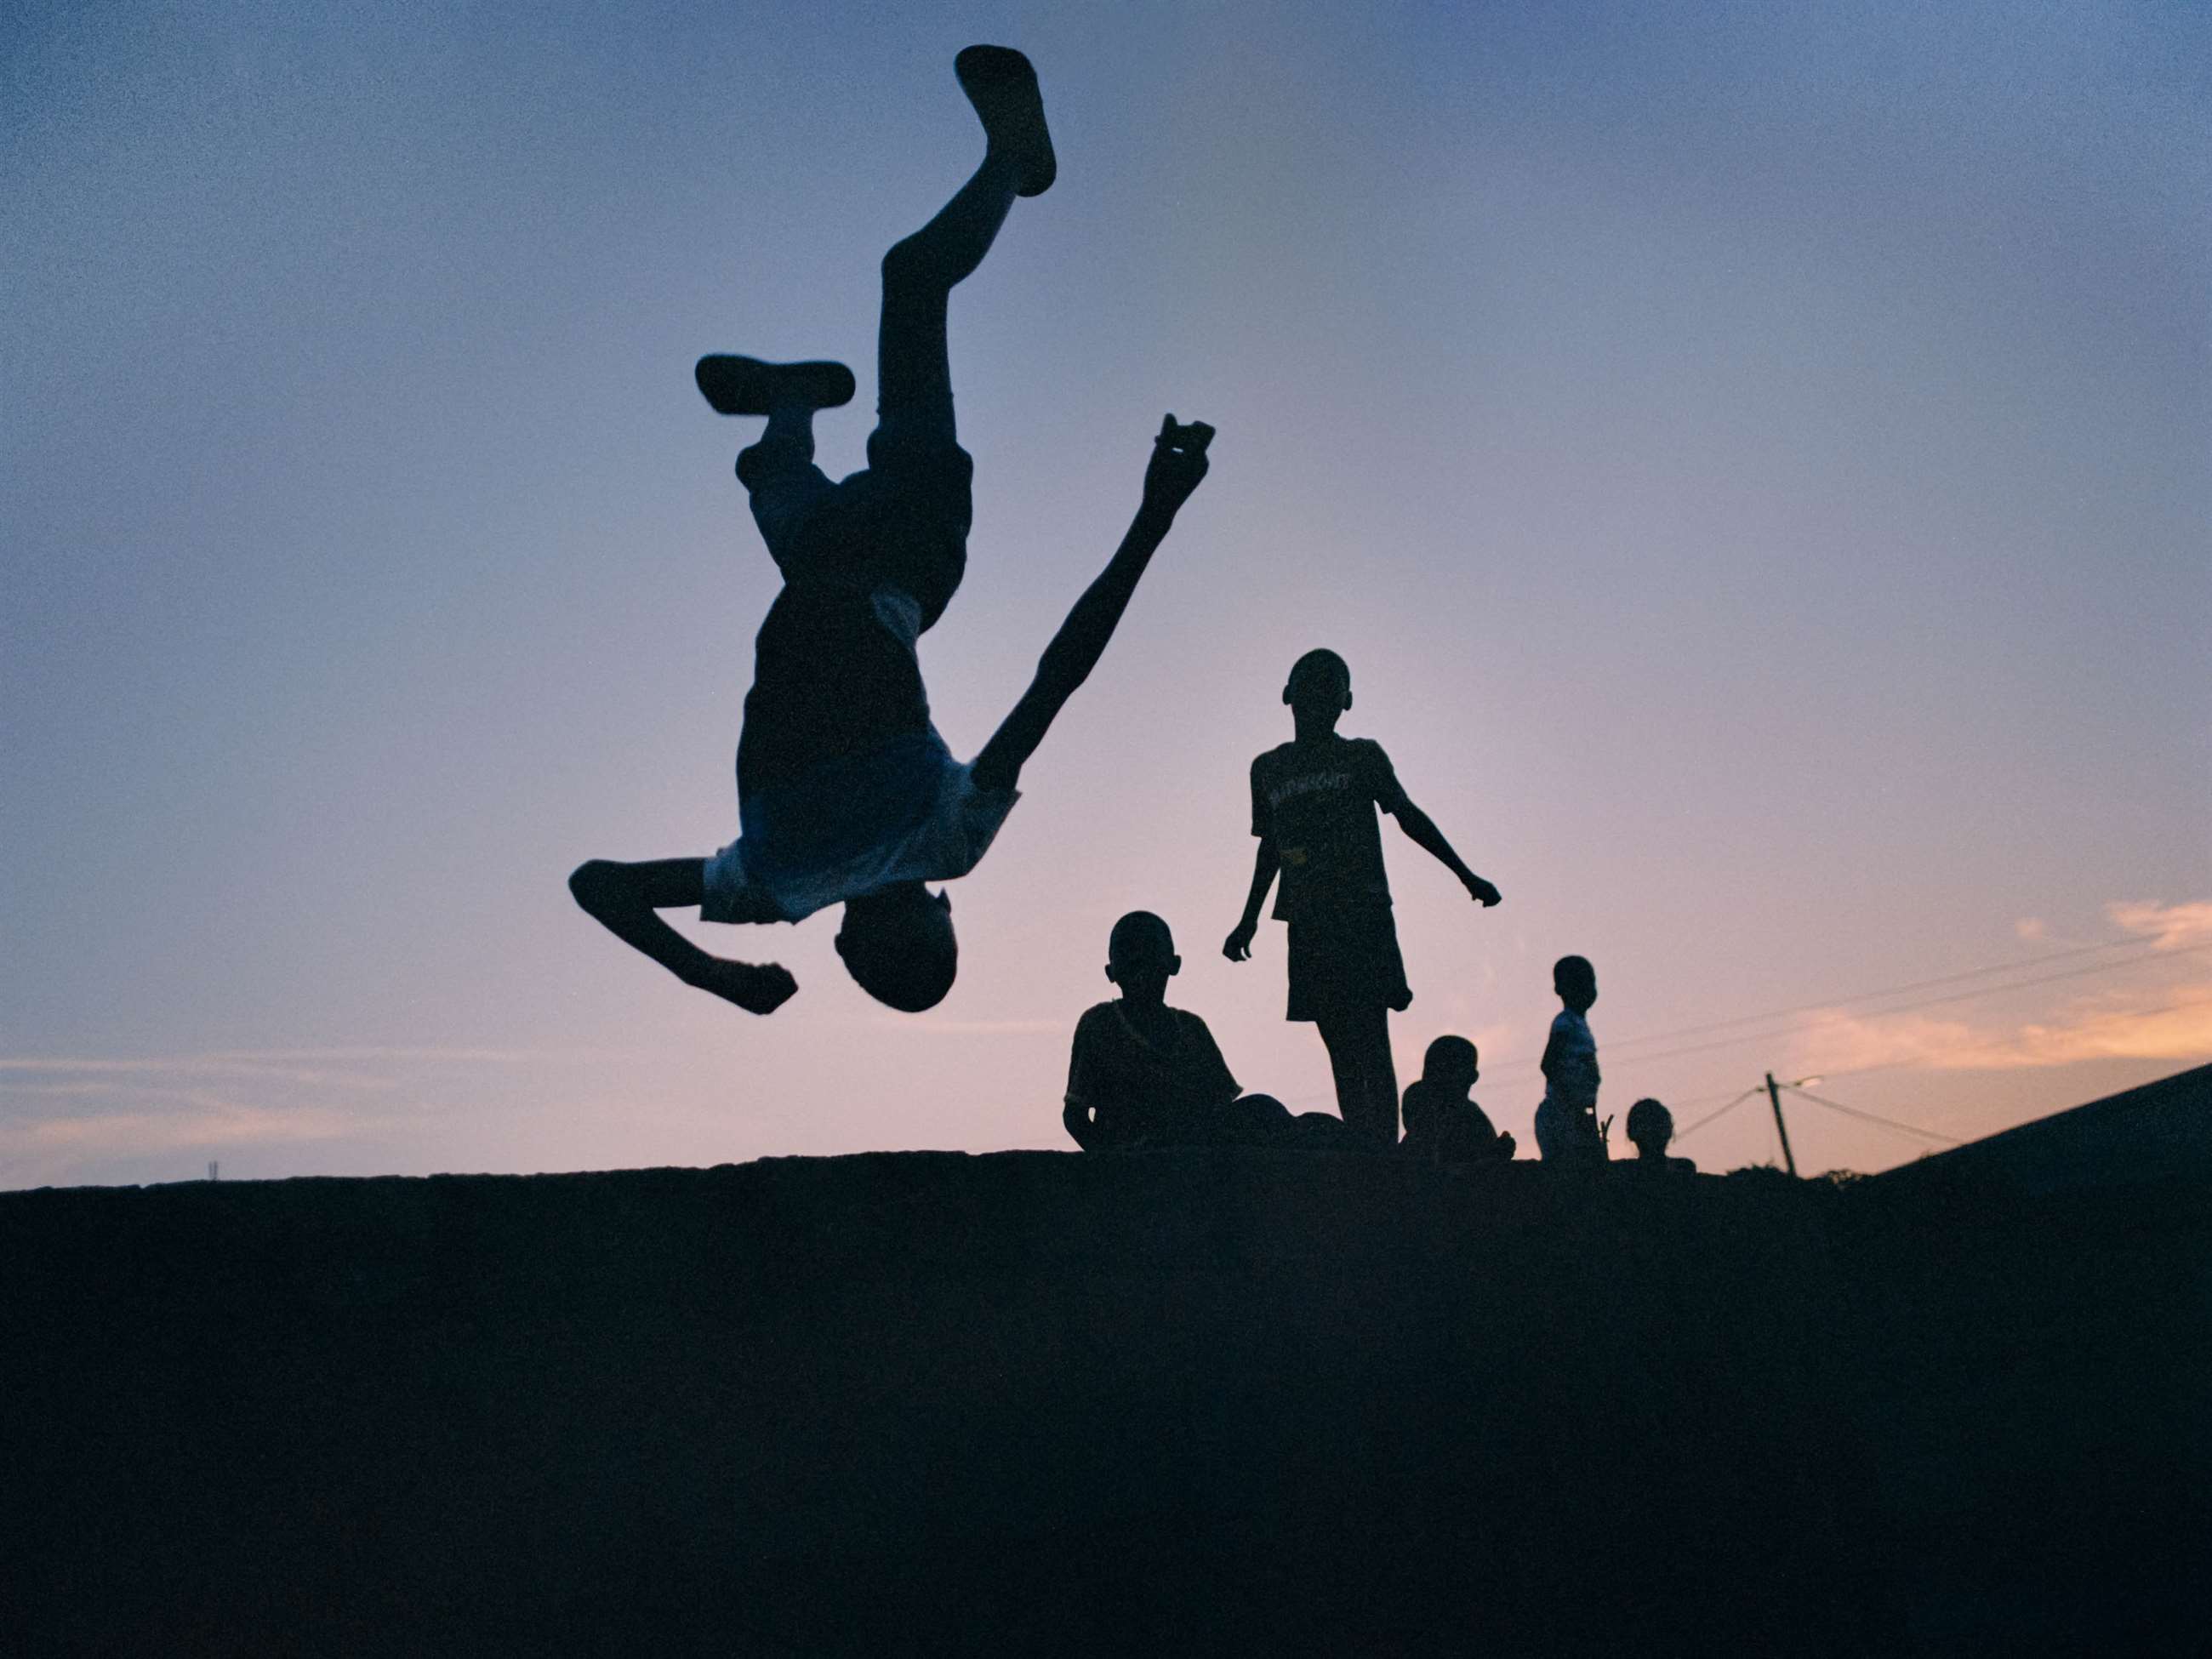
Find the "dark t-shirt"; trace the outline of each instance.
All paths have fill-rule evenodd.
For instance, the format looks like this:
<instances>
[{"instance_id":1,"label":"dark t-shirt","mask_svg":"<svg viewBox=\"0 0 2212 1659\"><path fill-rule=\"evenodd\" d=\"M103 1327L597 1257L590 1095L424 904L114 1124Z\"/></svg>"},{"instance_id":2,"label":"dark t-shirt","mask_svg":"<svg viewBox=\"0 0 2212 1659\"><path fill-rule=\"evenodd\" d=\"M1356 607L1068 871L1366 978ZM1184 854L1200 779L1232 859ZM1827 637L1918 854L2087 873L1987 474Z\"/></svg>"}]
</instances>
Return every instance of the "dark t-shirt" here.
<instances>
[{"instance_id":1,"label":"dark t-shirt","mask_svg":"<svg viewBox=\"0 0 2212 1659\"><path fill-rule=\"evenodd\" d=\"M1256 757L1251 767L1252 832L1273 842L1281 860L1280 883L1273 915L1287 921L1309 920L1318 915L1390 904L1376 809L1395 814L1407 801L1388 757L1378 743L1331 734L1319 741L1286 743Z\"/></svg>"},{"instance_id":2,"label":"dark t-shirt","mask_svg":"<svg viewBox=\"0 0 2212 1659\"><path fill-rule=\"evenodd\" d=\"M830 758L882 748L895 739L918 736L929 731L928 705L914 643L920 623L915 603L896 589L866 590L839 581L787 583L770 609L757 635L754 681L746 700L736 763L739 795L793 783Z\"/></svg>"},{"instance_id":3,"label":"dark t-shirt","mask_svg":"<svg viewBox=\"0 0 2212 1659\"><path fill-rule=\"evenodd\" d=\"M1188 1011L1172 1009L1172 1036L1158 1043L1139 1030L1118 1000L1094 1006L1080 1017L1074 1034L1066 1094L1069 1102L1094 1114L1097 1146L1171 1145L1205 1135L1219 1108L1237 1097L1239 1089L1202 1018Z\"/></svg>"}]
</instances>

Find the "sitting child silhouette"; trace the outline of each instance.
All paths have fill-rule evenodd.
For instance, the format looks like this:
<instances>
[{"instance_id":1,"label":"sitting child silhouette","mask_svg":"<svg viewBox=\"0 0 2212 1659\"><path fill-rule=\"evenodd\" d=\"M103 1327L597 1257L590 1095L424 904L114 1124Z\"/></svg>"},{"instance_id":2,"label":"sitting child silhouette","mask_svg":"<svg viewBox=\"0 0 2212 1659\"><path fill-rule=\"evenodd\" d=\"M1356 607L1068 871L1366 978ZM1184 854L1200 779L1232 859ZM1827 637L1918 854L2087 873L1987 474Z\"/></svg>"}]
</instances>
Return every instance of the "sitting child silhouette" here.
<instances>
[{"instance_id":1,"label":"sitting child silhouette","mask_svg":"<svg viewBox=\"0 0 2212 1659\"><path fill-rule=\"evenodd\" d=\"M1535 1115L1534 1127L1540 1156L1545 1161L1574 1164L1603 1164L1607 1158L1605 1139L1595 1116L1601 1079L1595 1042L1585 1016L1598 997L1594 969L1586 958L1572 955L1560 958L1553 968L1553 987L1564 1006L1554 1018L1540 1065L1547 1088Z\"/></svg>"},{"instance_id":2,"label":"sitting child silhouette","mask_svg":"<svg viewBox=\"0 0 2212 1659\"><path fill-rule=\"evenodd\" d=\"M1336 653L1316 649L1294 664L1281 696L1294 715L1295 738L1256 758L1251 766L1252 831L1260 842L1243 915L1223 947L1231 962L1248 960L1263 902L1279 872L1282 884L1273 914L1287 923L1289 994L1286 1019L1316 1024L1328 1054L1343 1121L1387 1149L1398 1140L1398 1095L1388 1034L1388 1013L1407 1008L1412 1000L1397 941L1375 810L1391 813L1409 838L1449 867L1474 899L1486 907L1499 902L1498 890L1468 869L1434 824L1407 797L1379 744L1338 736L1334 726L1352 702L1349 669Z\"/></svg>"},{"instance_id":3,"label":"sitting child silhouette","mask_svg":"<svg viewBox=\"0 0 2212 1659\"><path fill-rule=\"evenodd\" d=\"M759 1014L774 1011L797 988L787 970L711 956L677 933L656 913L696 906L703 920L729 923L793 922L833 903L845 906L836 947L854 979L886 1006L912 1012L935 1006L953 984L958 957L947 896L926 886L973 870L1017 799L1019 774L1061 708L1098 661L1151 558L1206 470L1210 427L1165 419L1155 441L1138 511L1119 548L1047 647L1032 684L971 764L955 763L932 723L915 646L948 605L964 573L973 463L957 441L945 335L949 292L981 262L1016 197L1042 193L1056 173L1034 70L1018 52L972 46L956 58L955 73L985 128L984 161L935 217L884 256L878 349L879 409L866 469L833 484L813 462L812 414L850 399L854 377L842 364L709 356L697 365L699 388L720 413L768 416L764 434L737 459L757 526L785 580L760 629L736 759L740 836L712 857L583 864L569 882L578 902L613 933L687 982Z\"/></svg>"},{"instance_id":4,"label":"sitting child silhouette","mask_svg":"<svg viewBox=\"0 0 2212 1659\"><path fill-rule=\"evenodd\" d=\"M1407 1155L1437 1163L1510 1161L1516 1147L1513 1136L1498 1132L1470 1093L1480 1075L1477 1046L1464 1037L1446 1035L1431 1042L1425 1054L1423 1075L1406 1089L1402 1107L1406 1136L1401 1150Z\"/></svg>"},{"instance_id":5,"label":"sitting child silhouette","mask_svg":"<svg viewBox=\"0 0 2212 1659\"><path fill-rule=\"evenodd\" d=\"M1316 1149L1342 1147L1346 1138L1340 1121L1325 1112L1292 1115L1277 1099L1261 1094L1242 1095L1202 1018L1165 1004L1166 982L1182 969L1170 927L1153 913L1136 910L1118 920L1109 936L1106 976L1120 991L1119 999L1093 1006L1078 1020L1062 1118L1070 1136L1086 1151L1197 1145L1287 1146Z\"/></svg>"},{"instance_id":6,"label":"sitting child silhouette","mask_svg":"<svg viewBox=\"0 0 2212 1659\"><path fill-rule=\"evenodd\" d=\"M1080 1017L1074 1033L1062 1121L1073 1139L1087 1151L1217 1141L1224 1136L1227 1109L1240 1090L1200 1016L1165 1004L1167 984L1182 968L1167 922L1152 913L1135 910L1119 919L1110 933L1105 975L1119 989L1119 998L1093 1006Z\"/></svg>"},{"instance_id":7,"label":"sitting child silhouette","mask_svg":"<svg viewBox=\"0 0 2212 1659\"><path fill-rule=\"evenodd\" d=\"M1668 1147L1673 1137L1674 1126L1670 1110L1656 1098L1645 1097L1632 1105L1626 1119L1626 1134L1638 1153L1632 1167L1649 1172L1694 1173L1696 1166L1692 1159L1668 1155Z\"/></svg>"}]
</instances>

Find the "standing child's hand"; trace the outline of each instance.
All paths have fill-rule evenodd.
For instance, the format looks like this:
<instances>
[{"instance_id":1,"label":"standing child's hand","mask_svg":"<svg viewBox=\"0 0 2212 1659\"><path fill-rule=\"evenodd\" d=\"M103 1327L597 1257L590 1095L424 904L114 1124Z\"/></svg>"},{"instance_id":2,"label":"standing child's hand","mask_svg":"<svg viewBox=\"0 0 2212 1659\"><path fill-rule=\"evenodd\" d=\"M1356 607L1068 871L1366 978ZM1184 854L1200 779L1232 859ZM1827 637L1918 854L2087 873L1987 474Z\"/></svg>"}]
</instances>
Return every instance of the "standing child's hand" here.
<instances>
[{"instance_id":1,"label":"standing child's hand","mask_svg":"<svg viewBox=\"0 0 2212 1659\"><path fill-rule=\"evenodd\" d=\"M1224 954L1231 962L1241 962L1249 958L1249 948L1256 934L1256 925L1249 921L1242 921L1230 934L1224 945Z\"/></svg>"},{"instance_id":2,"label":"standing child's hand","mask_svg":"<svg viewBox=\"0 0 2212 1659\"><path fill-rule=\"evenodd\" d=\"M1500 902L1502 896L1494 885L1479 876L1470 876L1466 883L1467 889L1472 897L1486 907L1493 907Z\"/></svg>"},{"instance_id":3,"label":"standing child's hand","mask_svg":"<svg viewBox=\"0 0 2212 1659\"><path fill-rule=\"evenodd\" d=\"M1164 418L1146 471L1144 486L1144 506L1147 510L1173 515L1188 498L1206 474L1208 464L1206 453L1215 429L1204 422L1178 423L1170 412Z\"/></svg>"}]
</instances>

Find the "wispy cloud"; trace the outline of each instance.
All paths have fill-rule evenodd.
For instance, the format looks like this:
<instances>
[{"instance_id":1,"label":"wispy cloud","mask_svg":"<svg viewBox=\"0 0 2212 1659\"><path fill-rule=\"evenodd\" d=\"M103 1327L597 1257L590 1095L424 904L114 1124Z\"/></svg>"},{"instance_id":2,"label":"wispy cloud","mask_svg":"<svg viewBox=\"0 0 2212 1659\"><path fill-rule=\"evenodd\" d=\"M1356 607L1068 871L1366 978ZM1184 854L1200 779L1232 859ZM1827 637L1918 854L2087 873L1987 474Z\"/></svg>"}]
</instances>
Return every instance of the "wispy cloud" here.
<instances>
[{"instance_id":1,"label":"wispy cloud","mask_svg":"<svg viewBox=\"0 0 2212 1659\"><path fill-rule=\"evenodd\" d=\"M526 1090L544 1073L567 1081L583 1063L635 1060L633 1052L597 1048L347 1045L226 1049L155 1055L20 1054L0 1056L0 1180L12 1185L108 1178L120 1159L132 1167L182 1152L295 1146L374 1137L415 1124L456 1087L472 1098L478 1088L464 1079L508 1073Z\"/></svg>"},{"instance_id":2,"label":"wispy cloud","mask_svg":"<svg viewBox=\"0 0 2212 1659\"><path fill-rule=\"evenodd\" d=\"M39 1163L100 1157L135 1156L216 1149L240 1145L266 1146L348 1139L372 1127L357 1115L323 1107L262 1108L203 1093L186 1103L184 1109L154 1113L111 1113L38 1120L25 1123L0 1125L0 1158Z\"/></svg>"},{"instance_id":3,"label":"wispy cloud","mask_svg":"<svg viewBox=\"0 0 2212 1659\"><path fill-rule=\"evenodd\" d=\"M2112 922L2130 934L2154 938L2157 950L2172 950L2212 942L2212 900L2168 906L2158 901L2119 901L2106 905L2105 913Z\"/></svg>"},{"instance_id":4,"label":"wispy cloud","mask_svg":"<svg viewBox=\"0 0 2212 1659\"><path fill-rule=\"evenodd\" d=\"M2112 1058L2172 1060L2212 1060L2212 981L2172 987L2151 1006L2114 1007L2118 995L2077 1000L2059 1012L2041 1019L1996 1025L1911 1014L1866 1018L1832 1012L1810 1018L1799 1036L1796 1051L1805 1065L1831 1074L1910 1066L1940 1071L2002 1070L2060 1066L2087 1060Z\"/></svg>"},{"instance_id":5,"label":"wispy cloud","mask_svg":"<svg viewBox=\"0 0 2212 1659\"><path fill-rule=\"evenodd\" d=\"M0 1056L0 1073L143 1073L264 1076L298 1081L373 1080L372 1073L313 1068L398 1063L514 1066L558 1062L631 1060L639 1057L639 1051L592 1048L510 1048L357 1046L228 1049L154 1056Z\"/></svg>"}]
</instances>

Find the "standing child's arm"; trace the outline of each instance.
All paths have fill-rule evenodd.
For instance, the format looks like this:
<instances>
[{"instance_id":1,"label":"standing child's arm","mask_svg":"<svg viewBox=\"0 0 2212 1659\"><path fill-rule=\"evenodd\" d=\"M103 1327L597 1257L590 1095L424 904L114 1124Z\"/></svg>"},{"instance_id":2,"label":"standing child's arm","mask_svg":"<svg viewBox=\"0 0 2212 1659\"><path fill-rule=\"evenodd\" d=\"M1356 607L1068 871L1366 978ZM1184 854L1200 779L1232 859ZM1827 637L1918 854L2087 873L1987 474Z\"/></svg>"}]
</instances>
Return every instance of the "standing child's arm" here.
<instances>
[{"instance_id":1,"label":"standing child's arm","mask_svg":"<svg viewBox=\"0 0 2212 1659\"><path fill-rule=\"evenodd\" d=\"M1559 1044L1556 1021L1547 1036L1547 1045L1540 1061L1540 1071L1549 1085L1552 1079Z\"/></svg>"},{"instance_id":2,"label":"standing child's arm","mask_svg":"<svg viewBox=\"0 0 2212 1659\"><path fill-rule=\"evenodd\" d=\"M1498 890L1468 868L1430 817L1411 800L1399 782L1386 754L1370 740L1359 744L1371 770L1367 783L1376 806L1395 817L1407 836L1448 867L1466 887L1471 896L1486 907L1500 902Z\"/></svg>"},{"instance_id":3,"label":"standing child's arm","mask_svg":"<svg viewBox=\"0 0 2212 1659\"><path fill-rule=\"evenodd\" d=\"M1279 869L1279 855L1272 837L1261 837L1257 848L1252 880L1242 918L1224 943L1224 954L1232 962L1249 960L1250 946L1256 933L1260 913Z\"/></svg>"},{"instance_id":4,"label":"standing child's arm","mask_svg":"<svg viewBox=\"0 0 2212 1659\"><path fill-rule=\"evenodd\" d=\"M1170 414L1165 418L1146 474L1142 502L1127 534L1103 572L1077 602L1043 653L1031 684L973 763L974 781L982 789L1012 789L1060 708L1097 664L1153 554L1164 539L1181 507L1204 477L1208 465L1206 451L1214 429L1201 422L1179 425Z\"/></svg>"},{"instance_id":5,"label":"standing child's arm","mask_svg":"<svg viewBox=\"0 0 2212 1659\"><path fill-rule=\"evenodd\" d=\"M1471 896L1486 907L1497 905L1502 897L1496 887L1468 867L1428 816L1401 793L1392 811L1407 836L1451 870L1467 889Z\"/></svg>"},{"instance_id":6,"label":"standing child's arm","mask_svg":"<svg viewBox=\"0 0 2212 1659\"><path fill-rule=\"evenodd\" d=\"M1071 1138L1085 1151L1098 1150L1107 1143L1106 1133L1094 1120L1092 1113L1100 1092L1097 1071L1097 1045L1091 1018L1087 1014L1077 1025L1071 1047L1070 1069L1064 1097L1063 1125Z\"/></svg>"}]
</instances>

